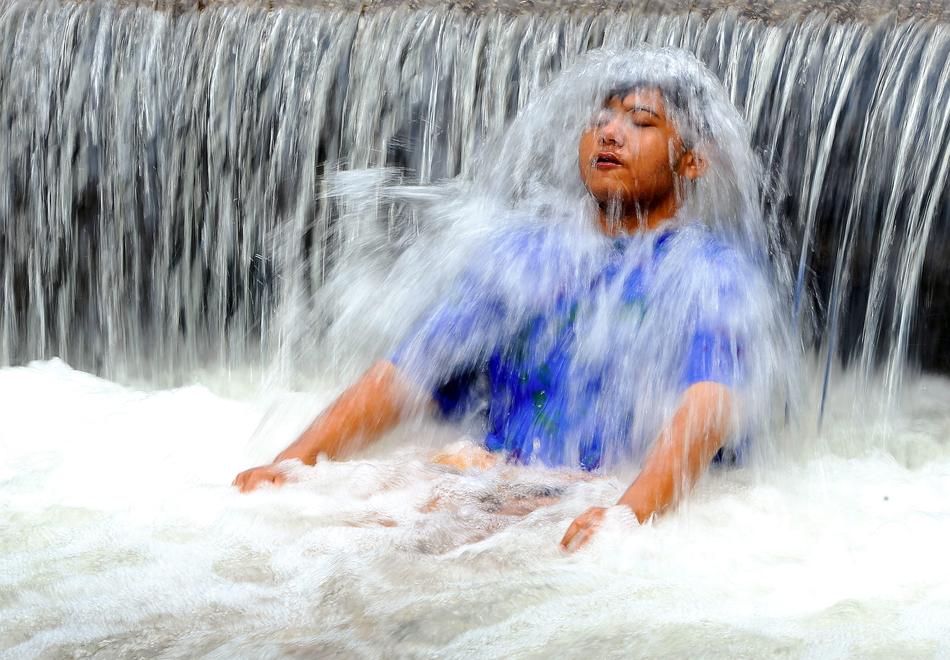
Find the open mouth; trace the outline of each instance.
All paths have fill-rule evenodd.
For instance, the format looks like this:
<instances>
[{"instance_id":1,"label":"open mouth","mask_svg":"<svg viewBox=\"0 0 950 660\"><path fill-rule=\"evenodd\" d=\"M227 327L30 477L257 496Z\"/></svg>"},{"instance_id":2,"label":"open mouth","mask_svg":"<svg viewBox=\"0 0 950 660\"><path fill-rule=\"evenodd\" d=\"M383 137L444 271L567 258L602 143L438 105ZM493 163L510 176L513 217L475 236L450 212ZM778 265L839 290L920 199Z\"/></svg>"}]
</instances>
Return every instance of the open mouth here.
<instances>
[{"instance_id":1,"label":"open mouth","mask_svg":"<svg viewBox=\"0 0 950 660\"><path fill-rule=\"evenodd\" d=\"M611 152L599 152L594 160L594 166L600 169L607 169L621 166L623 161L615 154Z\"/></svg>"}]
</instances>

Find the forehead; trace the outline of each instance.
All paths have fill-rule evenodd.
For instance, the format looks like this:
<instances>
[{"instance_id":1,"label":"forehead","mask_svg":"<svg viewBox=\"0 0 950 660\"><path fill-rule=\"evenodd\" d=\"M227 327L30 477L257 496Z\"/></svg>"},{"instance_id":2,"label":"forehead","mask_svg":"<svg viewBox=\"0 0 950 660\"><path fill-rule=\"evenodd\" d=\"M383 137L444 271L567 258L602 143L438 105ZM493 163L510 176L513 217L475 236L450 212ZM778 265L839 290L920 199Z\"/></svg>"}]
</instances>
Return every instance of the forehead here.
<instances>
[{"instance_id":1,"label":"forehead","mask_svg":"<svg viewBox=\"0 0 950 660\"><path fill-rule=\"evenodd\" d=\"M665 106L663 94L658 88L646 87L633 87L635 88L613 90L607 94L604 100L604 105L622 104L626 109L640 108L652 112L660 117L665 117Z\"/></svg>"}]
</instances>

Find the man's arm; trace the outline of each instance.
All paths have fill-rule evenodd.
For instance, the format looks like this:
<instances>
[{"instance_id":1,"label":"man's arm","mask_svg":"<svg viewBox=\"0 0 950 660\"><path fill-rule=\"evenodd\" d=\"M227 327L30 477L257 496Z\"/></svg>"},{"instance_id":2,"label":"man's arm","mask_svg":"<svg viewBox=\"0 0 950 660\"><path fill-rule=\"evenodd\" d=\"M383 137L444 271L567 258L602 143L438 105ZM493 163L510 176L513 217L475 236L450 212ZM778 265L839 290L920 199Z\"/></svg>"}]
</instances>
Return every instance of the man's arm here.
<instances>
[{"instance_id":1,"label":"man's arm","mask_svg":"<svg viewBox=\"0 0 950 660\"><path fill-rule=\"evenodd\" d=\"M294 458L312 466L321 453L333 459L348 455L375 441L398 423L411 400L409 389L401 382L396 368L391 362L382 361L375 364L353 385L345 391L289 446L274 459L273 463L246 470L235 477L234 484L243 492L251 491L262 483L282 484L286 478L277 464Z\"/></svg>"},{"instance_id":2,"label":"man's arm","mask_svg":"<svg viewBox=\"0 0 950 660\"><path fill-rule=\"evenodd\" d=\"M616 503L629 507L641 523L674 505L682 495L688 492L704 472L726 439L732 416L732 396L727 386L714 382L700 382L689 387L684 393L681 405L654 444L637 478ZM564 549L576 549L588 541L602 520L606 509L602 507L593 507L576 518L561 541Z\"/></svg>"}]
</instances>

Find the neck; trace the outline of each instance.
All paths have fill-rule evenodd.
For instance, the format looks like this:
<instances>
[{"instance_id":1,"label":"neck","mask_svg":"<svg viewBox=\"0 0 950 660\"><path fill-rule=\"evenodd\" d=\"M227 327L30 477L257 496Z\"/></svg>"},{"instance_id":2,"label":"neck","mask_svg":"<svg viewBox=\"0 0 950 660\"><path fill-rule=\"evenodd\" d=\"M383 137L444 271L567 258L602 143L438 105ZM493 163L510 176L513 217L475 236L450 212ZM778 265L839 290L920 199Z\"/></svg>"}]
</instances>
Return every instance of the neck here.
<instances>
[{"instance_id":1,"label":"neck","mask_svg":"<svg viewBox=\"0 0 950 660\"><path fill-rule=\"evenodd\" d=\"M647 206L636 203L629 205L624 205L612 200L605 203L598 203L598 225L602 232L608 236L630 235L640 232L654 230L672 220L678 210L675 196L669 196L657 204Z\"/></svg>"}]
</instances>

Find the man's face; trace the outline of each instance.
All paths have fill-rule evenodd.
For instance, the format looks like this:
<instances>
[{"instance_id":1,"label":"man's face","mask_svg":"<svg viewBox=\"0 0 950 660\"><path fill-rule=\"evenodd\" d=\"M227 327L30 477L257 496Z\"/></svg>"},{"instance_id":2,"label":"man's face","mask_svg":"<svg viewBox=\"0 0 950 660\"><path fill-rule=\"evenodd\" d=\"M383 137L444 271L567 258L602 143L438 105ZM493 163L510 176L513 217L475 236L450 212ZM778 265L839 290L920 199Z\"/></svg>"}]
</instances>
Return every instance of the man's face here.
<instances>
[{"instance_id":1,"label":"man's face","mask_svg":"<svg viewBox=\"0 0 950 660\"><path fill-rule=\"evenodd\" d=\"M692 159L684 149L682 140L668 116L661 93L655 89L636 89L608 98L593 122L582 134L579 144L579 166L581 178L592 195L602 204L614 200L626 207L634 205L649 207L667 200L675 193L675 174L696 178L689 166Z\"/></svg>"}]
</instances>

